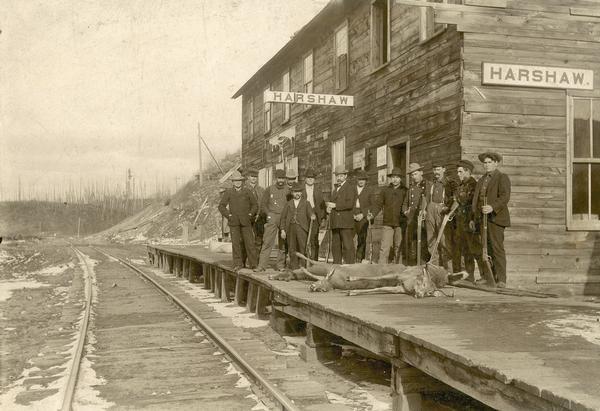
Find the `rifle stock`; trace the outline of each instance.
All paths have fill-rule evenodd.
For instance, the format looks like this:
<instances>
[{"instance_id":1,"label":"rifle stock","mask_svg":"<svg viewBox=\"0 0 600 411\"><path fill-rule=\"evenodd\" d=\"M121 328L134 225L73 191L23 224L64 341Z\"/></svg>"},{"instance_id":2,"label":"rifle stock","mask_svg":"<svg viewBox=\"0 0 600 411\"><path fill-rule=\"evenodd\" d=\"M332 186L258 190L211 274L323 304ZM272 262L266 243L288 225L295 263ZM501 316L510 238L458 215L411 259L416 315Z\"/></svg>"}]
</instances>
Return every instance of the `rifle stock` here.
<instances>
[{"instance_id":1,"label":"rifle stock","mask_svg":"<svg viewBox=\"0 0 600 411\"><path fill-rule=\"evenodd\" d=\"M482 232L482 257L484 265L487 269L483 276L488 284L488 285L496 287L496 283L493 274L491 262L491 258L488 253L487 232L488 215L485 213L483 213ZM484 197L484 206L488 205L487 204L487 197Z\"/></svg>"}]
</instances>

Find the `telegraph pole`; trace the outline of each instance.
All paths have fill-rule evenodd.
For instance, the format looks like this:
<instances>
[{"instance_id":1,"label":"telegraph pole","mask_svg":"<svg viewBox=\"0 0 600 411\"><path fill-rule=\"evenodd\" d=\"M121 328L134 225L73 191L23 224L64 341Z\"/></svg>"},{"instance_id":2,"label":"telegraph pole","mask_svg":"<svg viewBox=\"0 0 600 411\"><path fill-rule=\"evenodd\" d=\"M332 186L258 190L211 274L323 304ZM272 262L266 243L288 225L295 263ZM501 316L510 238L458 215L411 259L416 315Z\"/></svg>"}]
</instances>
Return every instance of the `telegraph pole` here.
<instances>
[{"instance_id":1,"label":"telegraph pole","mask_svg":"<svg viewBox=\"0 0 600 411\"><path fill-rule=\"evenodd\" d=\"M203 185L203 170L202 151L202 140L201 136L200 125L198 121L198 135L199 163L199 183Z\"/></svg>"}]
</instances>

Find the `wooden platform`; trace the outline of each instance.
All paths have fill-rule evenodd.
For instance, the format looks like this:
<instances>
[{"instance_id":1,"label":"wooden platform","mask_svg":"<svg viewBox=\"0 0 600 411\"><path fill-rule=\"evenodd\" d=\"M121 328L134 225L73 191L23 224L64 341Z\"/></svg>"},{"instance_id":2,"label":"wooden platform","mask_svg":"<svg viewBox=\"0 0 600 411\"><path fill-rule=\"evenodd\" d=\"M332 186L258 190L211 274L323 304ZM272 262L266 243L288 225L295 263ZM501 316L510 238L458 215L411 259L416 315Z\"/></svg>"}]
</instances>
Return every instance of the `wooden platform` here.
<instances>
[{"instance_id":1,"label":"wooden platform","mask_svg":"<svg viewBox=\"0 0 600 411\"><path fill-rule=\"evenodd\" d=\"M211 288L222 300L234 300L260 315L270 314L275 325L290 317L307 323L307 345L317 350L326 348L329 341L338 336L388 360L392 365L392 394L394 398L394 409L420 409L421 393L441 391L450 386L494 408L501 409L566 409L571 410L600 409L600 304L579 302L571 299L540 299L504 296L463 289L453 289L455 296L423 299L418 300L405 295L347 296L343 292L310 293L306 282L285 282L268 280L268 273L254 273L248 270L232 273L229 255L212 253L199 247L148 246L150 262L167 271L182 275L193 281L204 275L204 287Z\"/></svg>"}]
</instances>

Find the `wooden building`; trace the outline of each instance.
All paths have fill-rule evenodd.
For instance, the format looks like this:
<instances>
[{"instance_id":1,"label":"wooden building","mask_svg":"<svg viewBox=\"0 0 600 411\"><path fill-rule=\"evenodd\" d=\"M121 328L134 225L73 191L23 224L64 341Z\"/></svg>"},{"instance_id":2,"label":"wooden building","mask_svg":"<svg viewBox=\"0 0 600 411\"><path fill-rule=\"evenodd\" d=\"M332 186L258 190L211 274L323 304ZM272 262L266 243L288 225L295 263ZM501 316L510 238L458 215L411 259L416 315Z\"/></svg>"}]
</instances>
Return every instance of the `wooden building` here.
<instances>
[{"instance_id":1,"label":"wooden building","mask_svg":"<svg viewBox=\"0 0 600 411\"><path fill-rule=\"evenodd\" d=\"M438 160L451 164L462 158L474 161L476 178L483 171L476 154L494 149L504 156L501 168L512 180L510 209L513 226L506 231L509 283L570 283L588 293L600 291L600 0L372 0L333 0L235 93L234 98L242 96L242 166L260 168L261 184L268 184L275 167L295 168L301 175L308 166L318 169L323 187L331 188L333 167L341 163L350 169L365 168L372 184L385 183L385 172L393 167L407 168L409 162L421 163L431 178L431 163ZM264 103L264 90L354 96L354 106ZM449 166L450 175L455 175L455 167Z\"/></svg>"}]
</instances>

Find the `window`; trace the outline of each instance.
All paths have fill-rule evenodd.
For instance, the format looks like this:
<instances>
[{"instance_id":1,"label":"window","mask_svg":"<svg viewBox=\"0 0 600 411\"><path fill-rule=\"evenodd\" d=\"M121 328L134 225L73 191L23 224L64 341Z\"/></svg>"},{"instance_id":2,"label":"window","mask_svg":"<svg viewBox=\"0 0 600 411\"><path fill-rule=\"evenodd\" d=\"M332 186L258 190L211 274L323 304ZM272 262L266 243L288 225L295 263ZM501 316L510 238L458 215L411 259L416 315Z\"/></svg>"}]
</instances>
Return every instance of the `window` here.
<instances>
[{"instance_id":1,"label":"window","mask_svg":"<svg viewBox=\"0 0 600 411\"><path fill-rule=\"evenodd\" d=\"M313 53L311 52L304 57L303 64L303 85L302 92L307 93L313 93Z\"/></svg>"},{"instance_id":2,"label":"window","mask_svg":"<svg viewBox=\"0 0 600 411\"><path fill-rule=\"evenodd\" d=\"M419 34L421 42L424 42L434 37L442 32L446 29L447 25L434 22L435 14L434 9L430 7L420 7L420 27ZM463 0L424 0L431 3L457 4L461 4Z\"/></svg>"},{"instance_id":3,"label":"window","mask_svg":"<svg viewBox=\"0 0 600 411\"><path fill-rule=\"evenodd\" d=\"M336 140L332 143L332 172L335 171L336 167L341 166L345 166L345 137L340 139ZM332 173L332 186L333 188L336 181L335 174Z\"/></svg>"},{"instance_id":4,"label":"window","mask_svg":"<svg viewBox=\"0 0 600 411\"><path fill-rule=\"evenodd\" d=\"M264 133L266 134L270 132L271 130L271 104L270 102L266 102L265 104L264 102ZM270 86L269 86L265 88L265 92L270 90Z\"/></svg>"},{"instance_id":5,"label":"window","mask_svg":"<svg viewBox=\"0 0 600 411\"><path fill-rule=\"evenodd\" d=\"M334 72L335 90L340 91L346 89L348 84L348 67L349 63L348 58L348 24L346 22L335 31L334 38Z\"/></svg>"},{"instance_id":6,"label":"window","mask_svg":"<svg viewBox=\"0 0 600 411\"><path fill-rule=\"evenodd\" d=\"M260 186L265 188L271 185L272 181L272 167L267 167L259 170L258 175L258 183Z\"/></svg>"},{"instance_id":7,"label":"window","mask_svg":"<svg viewBox=\"0 0 600 411\"><path fill-rule=\"evenodd\" d=\"M283 74L282 79L282 91L290 91L290 73L289 69ZM289 104L283 104L282 119L282 123L285 123L290 120L291 112L291 105Z\"/></svg>"},{"instance_id":8,"label":"window","mask_svg":"<svg viewBox=\"0 0 600 411\"><path fill-rule=\"evenodd\" d=\"M389 0L373 0L371 4L371 61L371 67L375 69L385 64L389 61L390 53L390 13Z\"/></svg>"},{"instance_id":9,"label":"window","mask_svg":"<svg viewBox=\"0 0 600 411\"><path fill-rule=\"evenodd\" d=\"M567 202L567 222L569 228L583 230L600 230L600 99L584 98L571 98L569 106L570 111L569 148L569 174L567 186L568 197Z\"/></svg>"},{"instance_id":10,"label":"window","mask_svg":"<svg viewBox=\"0 0 600 411\"><path fill-rule=\"evenodd\" d=\"M249 139L252 139L254 135L254 98L252 95L249 99L248 105L247 122L247 135Z\"/></svg>"}]
</instances>

